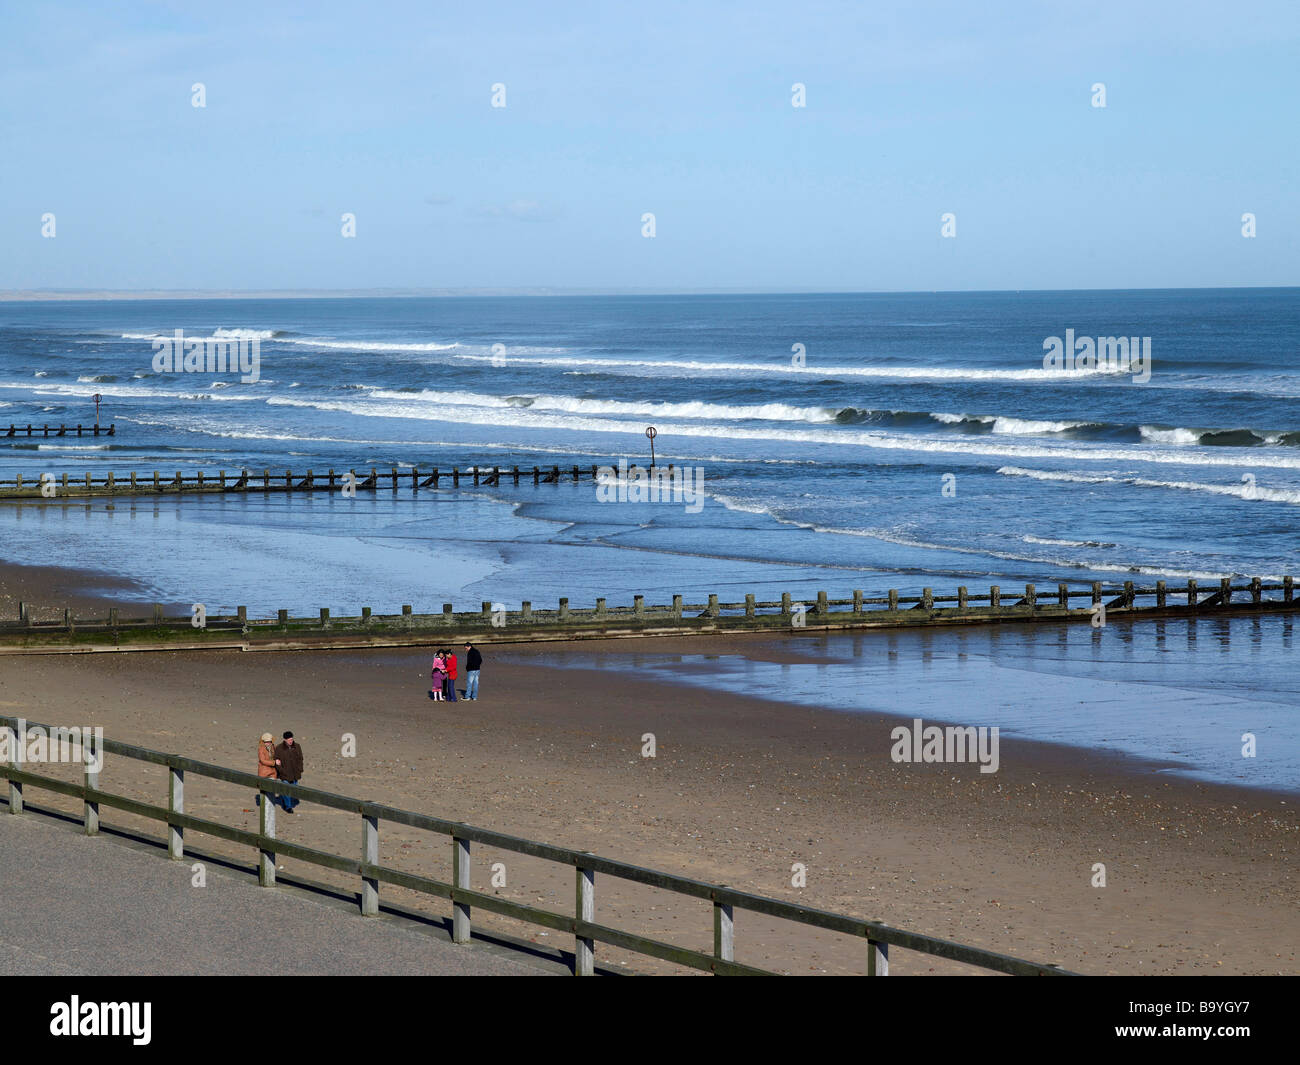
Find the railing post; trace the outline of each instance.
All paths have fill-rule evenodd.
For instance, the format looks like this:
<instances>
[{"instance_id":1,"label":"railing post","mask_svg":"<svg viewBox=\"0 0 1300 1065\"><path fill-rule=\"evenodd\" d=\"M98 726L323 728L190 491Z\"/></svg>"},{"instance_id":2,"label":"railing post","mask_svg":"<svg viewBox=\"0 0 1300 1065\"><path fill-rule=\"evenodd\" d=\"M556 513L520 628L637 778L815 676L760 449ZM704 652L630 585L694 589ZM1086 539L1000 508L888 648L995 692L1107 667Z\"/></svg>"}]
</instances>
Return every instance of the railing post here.
<instances>
[{"instance_id":1,"label":"railing post","mask_svg":"<svg viewBox=\"0 0 1300 1065\"><path fill-rule=\"evenodd\" d=\"M576 901L575 912L577 921L594 922L594 870L578 866L576 872ZM578 976L590 976L594 974L594 941L588 937L583 937L575 932L574 974Z\"/></svg>"},{"instance_id":2,"label":"railing post","mask_svg":"<svg viewBox=\"0 0 1300 1065\"><path fill-rule=\"evenodd\" d=\"M174 766L169 766L169 784L168 813L184 814L184 771ZM183 840L184 836L183 827L168 823L169 857L175 860L181 860L184 856Z\"/></svg>"},{"instance_id":3,"label":"railing post","mask_svg":"<svg viewBox=\"0 0 1300 1065\"><path fill-rule=\"evenodd\" d=\"M83 748L84 765L83 770L83 786L87 789L99 790L99 771L97 767L102 753L94 744L92 735L91 745ZM87 797L83 797L83 827L85 835L97 835L99 831L99 803ZM88 752L92 757L85 757Z\"/></svg>"},{"instance_id":4,"label":"railing post","mask_svg":"<svg viewBox=\"0 0 1300 1065\"><path fill-rule=\"evenodd\" d=\"M733 906L715 899L713 905L714 929L714 955L719 961L734 961L734 921Z\"/></svg>"},{"instance_id":5,"label":"railing post","mask_svg":"<svg viewBox=\"0 0 1300 1065\"><path fill-rule=\"evenodd\" d=\"M10 778L8 790L8 811L12 816L23 812L23 784ZM15 731L14 738L9 755L8 763L11 769L19 770L21 766L20 757L21 759L20 749L26 744L26 737Z\"/></svg>"},{"instance_id":6,"label":"railing post","mask_svg":"<svg viewBox=\"0 0 1300 1065\"><path fill-rule=\"evenodd\" d=\"M868 939L868 976L887 976L889 971L888 948L888 943Z\"/></svg>"},{"instance_id":7,"label":"railing post","mask_svg":"<svg viewBox=\"0 0 1300 1065\"><path fill-rule=\"evenodd\" d=\"M379 860L378 818L374 815L363 813L362 863L368 865L377 865ZM361 912L362 916L377 916L379 911L379 883L377 879L362 875Z\"/></svg>"},{"instance_id":8,"label":"railing post","mask_svg":"<svg viewBox=\"0 0 1300 1065\"><path fill-rule=\"evenodd\" d=\"M275 808L272 795L259 789L259 831L265 841L273 841L275 837ZM264 841L259 848L258 873L260 885L264 887L274 887L276 882L276 856L274 851L267 849Z\"/></svg>"},{"instance_id":9,"label":"railing post","mask_svg":"<svg viewBox=\"0 0 1300 1065\"><path fill-rule=\"evenodd\" d=\"M453 848L453 888L468 891L470 887L470 840L452 836ZM453 943L468 943L471 939L471 908L468 903L453 900Z\"/></svg>"}]
</instances>

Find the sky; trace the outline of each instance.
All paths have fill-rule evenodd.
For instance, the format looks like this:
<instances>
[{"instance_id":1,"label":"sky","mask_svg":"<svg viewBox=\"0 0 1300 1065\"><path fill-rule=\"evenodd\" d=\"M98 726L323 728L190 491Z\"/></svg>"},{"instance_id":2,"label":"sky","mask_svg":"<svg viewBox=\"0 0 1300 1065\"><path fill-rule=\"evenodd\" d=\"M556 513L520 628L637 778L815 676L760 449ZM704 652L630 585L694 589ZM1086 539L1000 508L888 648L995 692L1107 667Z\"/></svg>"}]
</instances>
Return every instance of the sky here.
<instances>
[{"instance_id":1,"label":"sky","mask_svg":"<svg viewBox=\"0 0 1300 1065\"><path fill-rule=\"evenodd\" d=\"M216 290L433 288L666 290L895 291L1300 285L1300 91L1300 5L1293 3L819 2L487 3L89 3L0 1L0 289ZM1245 213L1255 216L1255 237L1242 236ZM355 218L355 236L343 236L345 212ZM804 107L793 107L795 83L804 85Z\"/></svg>"}]
</instances>

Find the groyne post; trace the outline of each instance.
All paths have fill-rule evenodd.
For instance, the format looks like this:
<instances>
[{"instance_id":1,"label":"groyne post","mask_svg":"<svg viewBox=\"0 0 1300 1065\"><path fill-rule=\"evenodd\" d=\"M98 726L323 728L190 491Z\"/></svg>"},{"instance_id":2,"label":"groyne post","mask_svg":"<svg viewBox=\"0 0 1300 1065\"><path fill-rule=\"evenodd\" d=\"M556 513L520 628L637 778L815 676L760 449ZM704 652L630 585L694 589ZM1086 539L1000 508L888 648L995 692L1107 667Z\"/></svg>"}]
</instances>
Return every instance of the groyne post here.
<instances>
[{"instance_id":1,"label":"groyne post","mask_svg":"<svg viewBox=\"0 0 1300 1065\"><path fill-rule=\"evenodd\" d=\"M747 593L745 597L745 616L752 619L755 615L756 600L755 595L751 593Z\"/></svg>"},{"instance_id":2,"label":"groyne post","mask_svg":"<svg viewBox=\"0 0 1300 1065\"><path fill-rule=\"evenodd\" d=\"M855 616L860 617L863 612L863 603L864 595L862 589L854 589L852 593L853 604L852 611Z\"/></svg>"},{"instance_id":3,"label":"groyne post","mask_svg":"<svg viewBox=\"0 0 1300 1065\"><path fill-rule=\"evenodd\" d=\"M569 598L565 597L560 597L558 608L559 619L562 623L570 620Z\"/></svg>"},{"instance_id":4,"label":"groyne post","mask_svg":"<svg viewBox=\"0 0 1300 1065\"><path fill-rule=\"evenodd\" d=\"M672 598L672 613L674 618L678 620L682 619L684 608L684 602L682 594L674 594Z\"/></svg>"},{"instance_id":5,"label":"groyne post","mask_svg":"<svg viewBox=\"0 0 1300 1065\"><path fill-rule=\"evenodd\" d=\"M1156 602L1157 608L1164 608L1166 604L1166 583L1163 579L1156 582Z\"/></svg>"},{"instance_id":6,"label":"groyne post","mask_svg":"<svg viewBox=\"0 0 1300 1065\"><path fill-rule=\"evenodd\" d=\"M1001 607L1000 594L1000 587L996 585L990 586L990 604L992 608L997 609Z\"/></svg>"},{"instance_id":7,"label":"groyne post","mask_svg":"<svg viewBox=\"0 0 1300 1065\"><path fill-rule=\"evenodd\" d=\"M963 610L967 609L968 603L968 590L966 586L959 586L958 591L958 609Z\"/></svg>"},{"instance_id":8,"label":"groyne post","mask_svg":"<svg viewBox=\"0 0 1300 1065\"><path fill-rule=\"evenodd\" d=\"M897 590L891 588L888 592L888 609L891 611L897 611L899 596Z\"/></svg>"}]
</instances>

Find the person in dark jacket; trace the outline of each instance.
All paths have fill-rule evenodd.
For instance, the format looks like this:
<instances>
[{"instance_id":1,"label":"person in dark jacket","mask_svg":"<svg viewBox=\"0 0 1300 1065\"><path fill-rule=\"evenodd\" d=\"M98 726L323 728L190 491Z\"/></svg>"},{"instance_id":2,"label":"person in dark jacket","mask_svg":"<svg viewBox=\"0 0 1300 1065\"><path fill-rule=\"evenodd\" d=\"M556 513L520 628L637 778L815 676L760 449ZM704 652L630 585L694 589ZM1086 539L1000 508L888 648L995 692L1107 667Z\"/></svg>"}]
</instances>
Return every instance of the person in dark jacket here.
<instances>
[{"instance_id":1,"label":"person in dark jacket","mask_svg":"<svg viewBox=\"0 0 1300 1065\"><path fill-rule=\"evenodd\" d=\"M465 646L466 693L466 700L476 700L477 696L480 672L482 661L482 656L478 649L468 642Z\"/></svg>"},{"instance_id":2,"label":"person in dark jacket","mask_svg":"<svg viewBox=\"0 0 1300 1065\"><path fill-rule=\"evenodd\" d=\"M302 776L304 767L304 757L301 746L297 743L291 730L283 733L283 741L275 747L275 756L279 762L279 779L296 784ZM292 813L299 800L294 797L286 795L281 798L281 805L286 812Z\"/></svg>"}]
</instances>

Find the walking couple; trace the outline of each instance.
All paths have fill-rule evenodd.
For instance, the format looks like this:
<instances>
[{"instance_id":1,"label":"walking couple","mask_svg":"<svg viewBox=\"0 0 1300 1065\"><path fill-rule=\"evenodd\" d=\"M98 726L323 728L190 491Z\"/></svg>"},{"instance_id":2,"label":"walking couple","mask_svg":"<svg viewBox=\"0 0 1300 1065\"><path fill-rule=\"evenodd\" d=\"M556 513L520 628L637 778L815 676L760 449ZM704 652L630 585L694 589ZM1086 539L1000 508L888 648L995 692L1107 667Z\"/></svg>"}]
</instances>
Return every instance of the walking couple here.
<instances>
[{"instance_id":1,"label":"walking couple","mask_svg":"<svg viewBox=\"0 0 1300 1065\"><path fill-rule=\"evenodd\" d=\"M291 731L285 731L281 744L275 745L271 732L263 733L260 739L258 751L258 774L259 778L276 779L295 784L302 778L304 766L302 747L297 743ZM291 796L272 796L272 802L282 807L286 813L292 813L299 800ZM259 794L256 801L260 805L261 795Z\"/></svg>"},{"instance_id":2,"label":"walking couple","mask_svg":"<svg viewBox=\"0 0 1300 1065\"><path fill-rule=\"evenodd\" d=\"M433 701L457 701L457 658L453 650L441 649L436 652L432 663L430 697ZM482 657L479 651L472 644L466 643L465 650L466 682L465 699L476 700Z\"/></svg>"}]
</instances>

